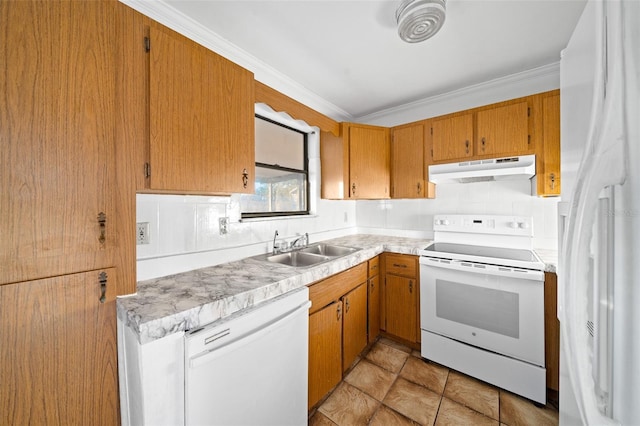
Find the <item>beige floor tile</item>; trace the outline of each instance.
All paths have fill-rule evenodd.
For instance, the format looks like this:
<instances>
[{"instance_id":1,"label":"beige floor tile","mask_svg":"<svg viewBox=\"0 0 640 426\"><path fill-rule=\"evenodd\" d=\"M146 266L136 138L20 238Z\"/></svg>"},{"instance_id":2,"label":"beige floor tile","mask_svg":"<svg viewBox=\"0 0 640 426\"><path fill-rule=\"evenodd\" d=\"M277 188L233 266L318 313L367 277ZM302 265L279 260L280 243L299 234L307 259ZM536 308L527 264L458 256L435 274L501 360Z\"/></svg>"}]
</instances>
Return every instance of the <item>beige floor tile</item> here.
<instances>
[{"instance_id":1,"label":"beige floor tile","mask_svg":"<svg viewBox=\"0 0 640 426\"><path fill-rule=\"evenodd\" d=\"M387 406L412 419L423 425L432 425L435 419L440 401L440 396L433 392L423 387L410 382L402 378L398 378L389 391L383 402Z\"/></svg>"},{"instance_id":2,"label":"beige floor tile","mask_svg":"<svg viewBox=\"0 0 640 426\"><path fill-rule=\"evenodd\" d=\"M498 426L499 422L496 420L485 416L473 410L448 399L449 398L442 398L442 399L435 423L436 426L454 426L463 425L486 426Z\"/></svg>"},{"instance_id":3,"label":"beige floor tile","mask_svg":"<svg viewBox=\"0 0 640 426\"><path fill-rule=\"evenodd\" d=\"M325 415L328 419L341 426L351 425L355 426L360 425L367 425L375 412L379 408L380 403L368 395L347 383L342 382L319 408L318 411Z\"/></svg>"},{"instance_id":4,"label":"beige floor tile","mask_svg":"<svg viewBox=\"0 0 640 426\"><path fill-rule=\"evenodd\" d=\"M379 339L379 342L385 344L401 351L409 354L412 352L411 348L387 338L383 337Z\"/></svg>"},{"instance_id":5,"label":"beige floor tile","mask_svg":"<svg viewBox=\"0 0 640 426\"><path fill-rule=\"evenodd\" d=\"M550 408L546 407L537 408L531 401L501 389L500 394L500 421L510 426L531 425L541 426L554 425L558 425L558 412Z\"/></svg>"},{"instance_id":6,"label":"beige floor tile","mask_svg":"<svg viewBox=\"0 0 640 426\"><path fill-rule=\"evenodd\" d=\"M308 425L311 426L336 426L336 423L333 422L325 416L325 415L318 411L316 411L316 412L309 420Z\"/></svg>"},{"instance_id":7,"label":"beige floor tile","mask_svg":"<svg viewBox=\"0 0 640 426\"><path fill-rule=\"evenodd\" d=\"M366 359L381 367L394 373L398 373L400 371L409 355L408 353L399 350L378 341L367 354Z\"/></svg>"},{"instance_id":8,"label":"beige floor tile","mask_svg":"<svg viewBox=\"0 0 640 426\"><path fill-rule=\"evenodd\" d=\"M369 425L370 426L419 426L419 423L415 422L399 413L383 405L382 405L375 414L372 420Z\"/></svg>"},{"instance_id":9,"label":"beige floor tile","mask_svg":"<svg viewBox=\"0 0 640 426\"><path fill-rule=\"evenodd\" d=\"M452 400L470 408L494 419L499 421L499 397L498 388L478 380L455 371L450 370L445 387L444 396Z\"/></svg>"},{"instance_id":10,"label":"beige floor tile","mask_svg":"<svg viewBox=\"0 0 640 426\"><path fill-rule=\"evenodd\" d=\"M387 392L397 377L396 374L390 372L366 360L362 360L355 367L345 378L344 381L356 387L379 401L382 401Z\"/></svg>"},{"instance_id":11,"label":"beige floor tile","mask_svg":"<svg viewBox=\"0 0 640 426\"><path fill-rule=\"evenodd\" d=\"M422 359L414 357L409 357L400 373L400 376L410 381L423 386L441 395L443 393L449 370L449 369L440 365L422 360Z\"/></svg>"}]
</instances>

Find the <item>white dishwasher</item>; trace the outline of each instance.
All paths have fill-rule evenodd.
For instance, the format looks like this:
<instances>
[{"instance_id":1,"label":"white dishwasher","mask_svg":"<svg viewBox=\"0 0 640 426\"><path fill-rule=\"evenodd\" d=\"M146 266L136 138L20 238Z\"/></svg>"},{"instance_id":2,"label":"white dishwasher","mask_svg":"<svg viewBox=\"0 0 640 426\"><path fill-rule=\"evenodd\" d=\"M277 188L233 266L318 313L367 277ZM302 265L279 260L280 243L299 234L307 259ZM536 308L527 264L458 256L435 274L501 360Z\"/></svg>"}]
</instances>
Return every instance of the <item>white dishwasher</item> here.
<instances>
[{"instance_id":1,"label":"white dishwasher","mask_svg":"<svg viewBox=\"0 0 640 426\"><path fill-rule=\"evenodd\" d=\"M308 295L308 288L303 287L201 328L190 331L185 336L185 425L307 425L308 363L308 311L311 304Z\"/></svg>"}]
</instances>

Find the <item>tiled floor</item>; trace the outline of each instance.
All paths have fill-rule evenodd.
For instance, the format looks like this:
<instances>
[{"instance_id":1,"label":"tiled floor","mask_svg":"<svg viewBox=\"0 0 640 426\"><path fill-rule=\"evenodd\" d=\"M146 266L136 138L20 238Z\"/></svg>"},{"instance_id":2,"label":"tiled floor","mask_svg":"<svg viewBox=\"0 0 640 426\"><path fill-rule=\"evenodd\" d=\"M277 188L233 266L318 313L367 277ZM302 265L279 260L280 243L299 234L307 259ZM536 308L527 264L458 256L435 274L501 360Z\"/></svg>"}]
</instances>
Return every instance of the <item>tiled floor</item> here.
<instances>
[{"instance_id":1,"label":"tiled floor","mask_svg":"<svg viewBox=\"0 0 640 426\"><path fill-rule=\"evenodd\" d=\"M357 364L311 416L309 422L310 426L331 425L345 426L368 425L500 425L558 425L558 412L549 406L538 408L531 402L516 395L447 368L421 359L419 353L387 339L380 339Z\"/></svg>"}]
</instances>

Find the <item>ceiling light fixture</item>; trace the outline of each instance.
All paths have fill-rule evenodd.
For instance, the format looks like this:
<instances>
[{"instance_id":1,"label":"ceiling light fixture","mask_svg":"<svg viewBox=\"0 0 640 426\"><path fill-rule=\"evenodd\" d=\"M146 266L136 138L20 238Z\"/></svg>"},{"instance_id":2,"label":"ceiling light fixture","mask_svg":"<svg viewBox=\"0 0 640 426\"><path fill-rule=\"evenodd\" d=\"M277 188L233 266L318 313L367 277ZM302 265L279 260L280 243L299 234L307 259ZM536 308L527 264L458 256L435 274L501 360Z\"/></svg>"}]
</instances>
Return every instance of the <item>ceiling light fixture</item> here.
<instances>
[{"instance_id":1,"label":"ceiling light fixture","mask_svg":"<svg viewBox=\"0 0 640 426\"><path fill-rule=\"evenodd\" d=\"M409 43L415 43L423 41L431 37L437 33L444 24L446 8L445 9L446 0L403 0L396 11L396 17L398 28L398 33L401 39Z\"/></svg>"}]
</instances>

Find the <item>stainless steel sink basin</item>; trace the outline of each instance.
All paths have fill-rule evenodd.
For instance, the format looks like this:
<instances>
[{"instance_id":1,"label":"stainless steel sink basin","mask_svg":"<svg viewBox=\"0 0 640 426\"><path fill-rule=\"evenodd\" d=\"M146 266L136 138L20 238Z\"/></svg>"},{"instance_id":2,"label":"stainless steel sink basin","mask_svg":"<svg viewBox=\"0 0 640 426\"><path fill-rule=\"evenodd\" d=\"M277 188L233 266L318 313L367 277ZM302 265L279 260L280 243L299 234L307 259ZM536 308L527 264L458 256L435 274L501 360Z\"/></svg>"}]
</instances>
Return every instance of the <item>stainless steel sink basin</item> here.
<instances>
[{"instance_id":1,"label":"stainless steel sink basin","mask_svg":"<svg viewBox=\"0 0 640 426\"><path fill-rule=\"evenodd\" d=\"M312 254L299 251L293 251L285 253L271 255L267 255L264 259L270 262L296 267L305 267L315 265L332 259L327 256Z\"/></svg>"},{"instance_id":2,"label":"stainless steel sink basin","mask_svg":"<svg viewBox=\"0 0 640 426\"><path fill-rule=\"evenodd\" d=\"M310 253L325 256L334 257L338 257L347 255L355 252L361 250L357 248L321 243L317 243L301 249L298 251L305 253Z\"/></svg>"}]
</instances>

